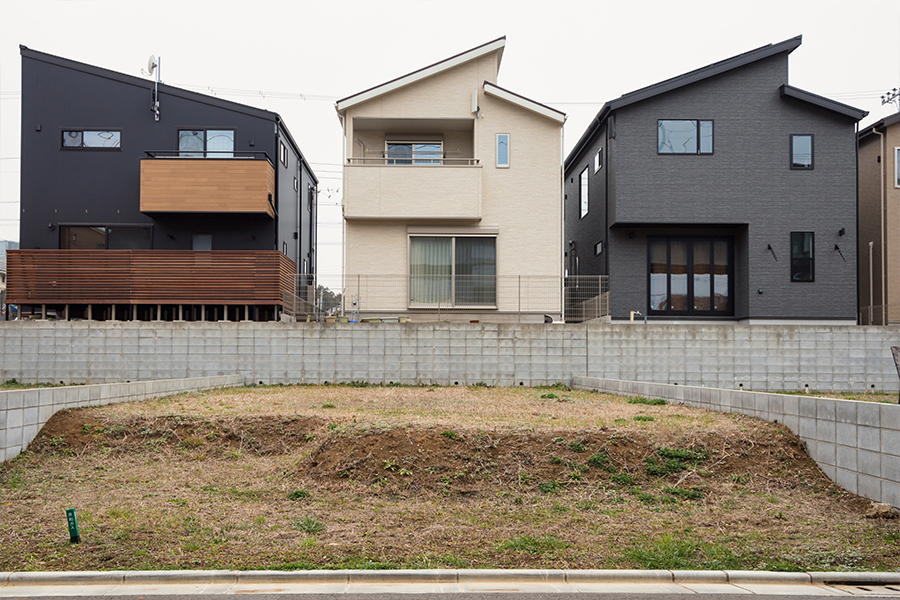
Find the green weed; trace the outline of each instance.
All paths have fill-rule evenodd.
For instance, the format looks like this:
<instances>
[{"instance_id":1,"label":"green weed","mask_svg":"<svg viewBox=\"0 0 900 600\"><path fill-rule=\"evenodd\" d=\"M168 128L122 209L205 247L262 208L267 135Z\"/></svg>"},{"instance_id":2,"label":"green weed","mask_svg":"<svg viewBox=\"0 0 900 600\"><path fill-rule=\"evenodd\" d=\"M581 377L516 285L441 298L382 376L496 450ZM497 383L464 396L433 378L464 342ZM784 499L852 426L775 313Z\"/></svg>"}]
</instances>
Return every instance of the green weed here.
<instances>
[{"instance_id":1,"label":"green weed","mask_svg":"<svg viewBox=\"0 0 900 600\"><path fill-rule=\"evenodd\" d=\"M312 495L306 489L299 489L293 491L288 494L288 499L292 500L296 500L308 498Z\"/></svg>"},{"instance_id":2,"label":"green weed","mask_svg":"<svg viewBox=\"0 0 900 600\"><path fill-rule=\"evenodd\" d=\"M300 531L311 534L319 532L325 529L325 525L321 522L311 517L305 517L305 518L294 523L295 528Z\"/></svg>"},{"instance_id":3,"label":"green weed","mask_svg":"<svg viewBox=\"0 0 900 600\"><path fill-rule=\"evenodd\" d=\"M643 397L634 397L627 400L628 404L639 404L655 406L666 405L667 401L661 398L652 399L648 399Z\"/></svg>"}]
</instances>

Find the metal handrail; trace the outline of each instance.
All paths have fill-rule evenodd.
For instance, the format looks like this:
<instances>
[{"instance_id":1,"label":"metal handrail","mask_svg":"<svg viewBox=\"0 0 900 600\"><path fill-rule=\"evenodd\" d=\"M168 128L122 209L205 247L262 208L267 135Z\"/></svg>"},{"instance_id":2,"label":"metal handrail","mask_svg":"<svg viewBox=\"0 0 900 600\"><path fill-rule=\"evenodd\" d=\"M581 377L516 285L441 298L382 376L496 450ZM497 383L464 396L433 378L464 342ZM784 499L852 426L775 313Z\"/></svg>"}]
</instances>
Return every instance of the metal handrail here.
<instances>
[{"instance_id":1,"label":"metal handrail","mask_svg":"<svg viewBox=\"0 0 900 600\"><path fill-rule=\"evenodd\" d=\"M273 161L265 151L212 151L165 150L161 151L144 151L148 158L168 158L191 159L207 159L211 158L228 159L243 159L264 160L268 161L270 165L274 165ZM196 155L201 153L201 157Z\"/></svg>"},{"instance_id":2,"label":"metal handrail","mask_svg":"<svg viewBox=\"0 0 900 600\"><path fill-rule=\"evenodd\" d=\"M400 166L474 166L480 164L480 159L474 158L445 158L427 157L389 157L378 157L374 158L362 157L351 157L347 159L349 165L377 165ZM397 161L409 161L398 164Z\"/></svg>"}]
</instances>

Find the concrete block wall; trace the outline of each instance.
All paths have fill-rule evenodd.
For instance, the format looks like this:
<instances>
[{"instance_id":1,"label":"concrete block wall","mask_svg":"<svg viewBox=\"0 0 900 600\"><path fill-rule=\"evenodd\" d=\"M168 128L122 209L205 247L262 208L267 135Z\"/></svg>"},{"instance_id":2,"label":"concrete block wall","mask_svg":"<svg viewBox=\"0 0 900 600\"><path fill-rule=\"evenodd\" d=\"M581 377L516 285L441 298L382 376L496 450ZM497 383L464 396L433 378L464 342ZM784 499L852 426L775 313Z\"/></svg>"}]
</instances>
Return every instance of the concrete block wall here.
<instances>
[{"instance_id":1,"label":"concrete block wall","mask_svg":"<svg viewBox=\"0 0 900 600\"><path fill-rule=\"evenodd\" d=\"M59 410L160 397L185 392L243 384L243 379L238 375L221 376L92 385L0 391L0 462L12 459L28 446L46 422Z\"/></svg>"},{"instance_id":2,"label":"concrete block wall","mask_svg":"<svg viewBox=\"0 0 900 600\"><path fill-rule=\"evenodd\" d=\"M848 491L878 502L889 503L900 509L900 405L747 391L575 376L572 383L576 387L612 393L665 399L711 410L744 414L784 424L804 441L811 456L830 479Z\"/></svg>"},{"instance_id":3,"label":"concrete block wall","mask_svg":"<svg viewBox=\"0 0 900 600\"><path fill-rule=\"evenodd\" d=\"M729 389L847 391L898 391L900 384L889 347L900 346L900 327L815 326L811 325L757 326L733 325L615 325L395 323L368 324L266 323L42 322L0 322L0 381L15 378L23 382L97 383L241 374L248 381L271 383L312 383L363 381L374 383L441 384L540 385L571 381L575 375Z\"/></svg>"}]
</instances>

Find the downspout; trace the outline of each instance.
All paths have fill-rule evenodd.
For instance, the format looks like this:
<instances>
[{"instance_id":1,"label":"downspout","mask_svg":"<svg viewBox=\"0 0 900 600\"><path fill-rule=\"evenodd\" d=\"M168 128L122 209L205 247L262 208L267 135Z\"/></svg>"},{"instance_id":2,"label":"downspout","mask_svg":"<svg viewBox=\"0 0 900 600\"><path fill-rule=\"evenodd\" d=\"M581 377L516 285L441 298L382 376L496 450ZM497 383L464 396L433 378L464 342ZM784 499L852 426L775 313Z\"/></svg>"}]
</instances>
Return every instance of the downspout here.
<instances>
[{"instance_id":1,"label":"downspout","mask_svg":"<svg viewBox=\"0 0 900 600\"><path fill-rule=\"evenodd\" d=\"M882 315L881 324L886 326L886 314L885 265L885 195L884 191L885 185L884 176L884 164L886 160L884 149L884 134L879 132L873 126L873 133L877 134L880 138L880 149L881 153L880 168L880 178L879 182L880 194L880 235L881 239L880 244L881 278L880 284L881 290L881 309Z\"/></svg>"},{"instance_id":2,"label":"downspout","mask_svg":"<svg viewBox=\"0 0 900 600\"><path fill-rule=\"evenodd\" d=\"M564 143L564 128L561 124L560 129L560 190L559 194L560 206L560 243L559 247L561 251L559 257L560 261L559 266L559 282L560 302L559 306L560 320L564 322L565 316L565 238L565 166Z\"/></svg>"}]
</instances>

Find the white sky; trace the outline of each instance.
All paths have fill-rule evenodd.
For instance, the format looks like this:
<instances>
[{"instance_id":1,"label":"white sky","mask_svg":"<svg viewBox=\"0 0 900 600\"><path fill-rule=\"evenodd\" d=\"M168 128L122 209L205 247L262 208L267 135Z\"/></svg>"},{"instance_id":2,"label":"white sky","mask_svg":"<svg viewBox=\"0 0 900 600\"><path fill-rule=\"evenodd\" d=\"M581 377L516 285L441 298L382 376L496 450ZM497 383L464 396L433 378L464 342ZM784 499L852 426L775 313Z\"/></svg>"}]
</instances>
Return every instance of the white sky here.
<instances>
[{"instance_id":1,"label":"white sky","mask_svg":"<svg viewBox=\"0 0 900 600\"><path fill-rule=\"evenodd\" d=\"M759 1L752 2L645 0L640 2L563 0L344 0L340 2L272 0L241 2L231 0L0 0L0 239L18 239L21 76L18 45L138 76L152 53L162 58L162 81L280 113L320 180L319 233L319 273L337 273L341 264L341 131L332 102L504 35L508 39L498 81L501 86L566 112L565 141L567 153L605 100L752 49L803 34L804 42L790 57L790 84L869 111L863 126L897 110L881 104L880 95L900 84L900 3L896 0L858 0L852 3L827 0Z\"/></svg>"}]
</instances>

